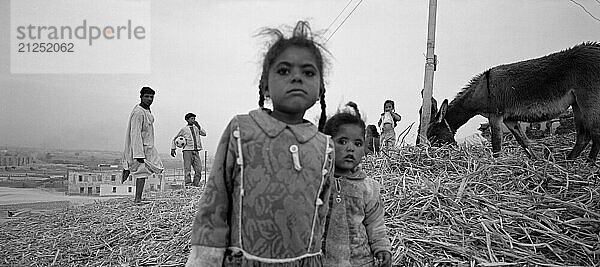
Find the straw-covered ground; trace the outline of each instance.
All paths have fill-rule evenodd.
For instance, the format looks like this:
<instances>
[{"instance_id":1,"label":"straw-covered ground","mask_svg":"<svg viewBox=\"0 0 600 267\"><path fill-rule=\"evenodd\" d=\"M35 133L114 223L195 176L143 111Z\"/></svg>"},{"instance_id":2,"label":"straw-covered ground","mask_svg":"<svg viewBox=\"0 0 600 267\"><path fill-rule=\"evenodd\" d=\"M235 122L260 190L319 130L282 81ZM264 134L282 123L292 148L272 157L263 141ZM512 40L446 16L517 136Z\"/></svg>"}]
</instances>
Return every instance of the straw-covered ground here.
<instances>
[{"instance_id":1,"label":"straw-covered ground","mask_svg":"<svg viewBox=\"0 0 600 267\"><path fill-rule=\"evenodd\" d=\"M508 143L500 157L492 158L488 148L423 148L407 147L378 156L367 156L363 165L365 170L384 185L383 197L386 205L386 220L393 246L394 264L401 266L600 266L600 180L598 168L584 161L584 155L575 161L565 161L565 155L573 144L574 136L570 135L534 141L534 150L541 159L535 161L527 159L516 144ZM189 250L190 229L200 188L186 191L181 190L150 196L151 203L139 206L131 205L131 198L111 200L78 206L70 206L43 213L28 213L0 224L0 265L21 266L183 266Z\"/></svg>"},{"instance_id":2,"label":"straw-covered ground","mask_svg":"<svg viewBox=\"0 0 600 267\"><path fill-rule=\"evenodd\" d=\"M386 219L394 249L395 264L414 266L522 266L600 266L600 174L597 167L585 162L586 153L575 161L564 160L573 143L574 135L568 135L534 141L533 149L541 159L533 161L526 158L520 147L514 141L504 146L502 156L493 159L488 148L431 148L426 150L412 147L403 149L383 157L369 157L365 163L372 176L383 184L385 191L383 195L386 207Z\"/></svg>"}]
</instances>

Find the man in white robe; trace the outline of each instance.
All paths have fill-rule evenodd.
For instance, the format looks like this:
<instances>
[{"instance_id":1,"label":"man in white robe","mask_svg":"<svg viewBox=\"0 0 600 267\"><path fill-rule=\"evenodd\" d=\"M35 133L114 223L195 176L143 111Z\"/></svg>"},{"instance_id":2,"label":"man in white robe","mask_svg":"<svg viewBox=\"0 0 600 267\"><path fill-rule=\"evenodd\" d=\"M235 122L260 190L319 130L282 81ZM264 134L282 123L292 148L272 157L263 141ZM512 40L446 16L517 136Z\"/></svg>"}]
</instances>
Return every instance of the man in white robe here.
<instances>
[{"instance_id":1,"label":"man in white robe","mask_svg":"<svg viewBox=\"0 0 600 267\"><path fill-rule=\"evenodd\" d=\"M136 182L136 189L134 202L138 203L142 201L142 194L146 179L154 173L158 174L162 172L164 168L162 162L154 145L154 127L153 129L154 118L150 110L150 105L152 104L155 93L150 87L143 87L140 92L140 104L135 106L132 111L129 119L125 141L125 147L122 162L124 171L122 179L125 180L131 173Z\"/></svg>"}]
</instances>

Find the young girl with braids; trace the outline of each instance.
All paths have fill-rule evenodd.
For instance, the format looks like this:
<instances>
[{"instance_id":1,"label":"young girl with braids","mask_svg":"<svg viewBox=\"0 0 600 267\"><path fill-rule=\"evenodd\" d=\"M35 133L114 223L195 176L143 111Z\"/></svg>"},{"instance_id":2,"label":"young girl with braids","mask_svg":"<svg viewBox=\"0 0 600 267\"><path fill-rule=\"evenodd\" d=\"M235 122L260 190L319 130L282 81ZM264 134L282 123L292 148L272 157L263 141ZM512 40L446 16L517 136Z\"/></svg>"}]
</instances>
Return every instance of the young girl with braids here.
<instances>
[{"instance_id":1,"label":"young girl with braids","mask_svg":"<svg viewBox=\"0 0 600 267\"><path fill-rule=\"evenodd\" d=\"M186 266L322 266L321 245L330 192L330 177L333 173L334 146L329 137L321 132L325 122L325 89L323 79L324 62L320 46L312 37L308 23L301 21L296 24L291 37L286 38L281 31L273 29L266 30L261 33L275 37L264 58L259 88L259 109L251 111L247 114L235 116L229 123L218 145L213 167L205 189L199 202L199 208L193 224L190 255ZM319 100L322 111L318 128L310 122L303 119L306 110L313 106ZM273 110L263 109L265 98L271 98Z\"/></svg>"}]
</instances>

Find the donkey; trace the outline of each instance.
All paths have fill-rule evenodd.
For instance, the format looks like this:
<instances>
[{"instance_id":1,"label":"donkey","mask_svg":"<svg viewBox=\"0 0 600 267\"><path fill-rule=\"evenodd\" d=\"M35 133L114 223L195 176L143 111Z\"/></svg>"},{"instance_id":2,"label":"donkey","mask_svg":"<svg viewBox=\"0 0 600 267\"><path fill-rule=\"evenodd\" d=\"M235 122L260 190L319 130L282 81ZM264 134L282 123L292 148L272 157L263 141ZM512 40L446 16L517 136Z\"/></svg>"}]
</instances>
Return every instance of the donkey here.
<instances>
[{"instance_id":1,"label":"donkey","mask_svg":"<svg viewBox=\"0 0 600 267\"><path fill-rule=\"evenodd\" d=\"M577 134L576 142L567 159L577 158L591 140L593 144L588 159L594 163L600 149L600 43L588 42L542 57L494 67L474 77L457 95L448 105L448 100L444 100L439 110L428 126L427 135L429 141L435 144L454 143L456 130L477 114L488 118L492 133L492 151L497 157L501 149L502 134L501 123L505 124L530 158L536 158L529 146L529 142L518 122L540 122L555 118L571 106L573 111Z\"/></svg>"}]
</instances>

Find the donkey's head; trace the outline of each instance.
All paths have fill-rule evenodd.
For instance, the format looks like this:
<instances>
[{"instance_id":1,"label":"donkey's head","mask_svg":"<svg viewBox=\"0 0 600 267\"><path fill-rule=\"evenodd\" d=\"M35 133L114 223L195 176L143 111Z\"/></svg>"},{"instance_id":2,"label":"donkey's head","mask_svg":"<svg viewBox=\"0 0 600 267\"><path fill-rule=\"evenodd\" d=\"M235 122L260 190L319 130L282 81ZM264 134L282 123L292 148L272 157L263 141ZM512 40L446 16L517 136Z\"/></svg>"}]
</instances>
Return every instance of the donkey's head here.
<instances>
[{"instance_id":1,"label":"donkey's head","mask_svg":"<svg viewBox=\"0 0 600 267\"><path fill-rule=\"evenodd\" d=\"M431 121L428 126L427 133L427 137L430 143L433 145L439 146L456 142L454 136L455 133L453 132L445 119L447 109L448 105L448 101L446 98L441 105L436 115L432 114Z\"/></svg>"}]
</instances>

